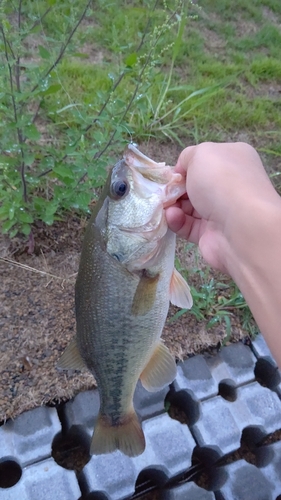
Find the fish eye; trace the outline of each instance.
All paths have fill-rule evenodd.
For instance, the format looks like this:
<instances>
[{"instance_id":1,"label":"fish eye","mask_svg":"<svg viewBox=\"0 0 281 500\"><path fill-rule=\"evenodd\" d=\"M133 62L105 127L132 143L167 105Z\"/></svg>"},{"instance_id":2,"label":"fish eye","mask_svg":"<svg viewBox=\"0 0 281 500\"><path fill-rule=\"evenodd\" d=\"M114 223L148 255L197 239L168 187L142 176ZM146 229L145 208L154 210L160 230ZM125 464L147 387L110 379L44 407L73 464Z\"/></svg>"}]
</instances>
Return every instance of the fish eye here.
<instances>
[{"instance_id":1,"label":"fish eye","mask_svg":"<svg viewBox=\"0 0 281 500\"><path fill-rule=\"evenodd\" d=\"M113 182L111 186L111 193L113 197L117 199L120 198L124 197L127 193L129 188L129 185L127 181L125 180L118 180L114 182Z\"/></svg>"}]
</instances>

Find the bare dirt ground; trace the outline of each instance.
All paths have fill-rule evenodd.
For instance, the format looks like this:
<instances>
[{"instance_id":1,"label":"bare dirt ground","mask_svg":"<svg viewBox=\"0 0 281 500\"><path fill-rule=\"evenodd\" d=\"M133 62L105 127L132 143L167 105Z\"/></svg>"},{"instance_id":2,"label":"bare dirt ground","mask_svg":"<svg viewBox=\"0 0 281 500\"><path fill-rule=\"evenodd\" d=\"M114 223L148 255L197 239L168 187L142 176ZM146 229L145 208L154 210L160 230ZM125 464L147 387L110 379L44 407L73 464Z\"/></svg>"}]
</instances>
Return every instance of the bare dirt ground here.
<instances>
[{"instance_id":1,"label":"bare dirt ground","mask_svg":"<svg viewBox=\"0 0 281 500\"><path fill-rule=\"evenodd\" d=\"M0 422L17 415L26 410L45 404L52 404L69 399L79 392L95 386L95 379L87 372L62 372L57 370L56 363L75 332L74 299L74 286L86 219L73 215L63 222L57 222L51 228L39 222L33 229L34 247L31 254L27 239L16 238L11 242L3 237L0 241L0 257L12 259L13 263L0 261L1 286L0 293L1 312L0 317L0 351L1 355L0 376ZM172 323L167 322L163 334L163 338L173 354L179 359L213 348L221 344L225 336L223 324L206 330L206 322L198 322L193 314L188 313ZM164 159L168 164L174 164L180 151L179 147L172 145L151 143L140 146L145 153L159 161ZM189 267L194 265L194 254L185 251L185 246L179 241L178 252L183 264ZM239 318L234 315L232 319L232 340L239 340L247 335L239 323ZM175 313L176 308L171 308L170 317ZM192 283L196 288L196 276ZM25 268L18 265L30 266Z\"/></svg>"}]
</instances>

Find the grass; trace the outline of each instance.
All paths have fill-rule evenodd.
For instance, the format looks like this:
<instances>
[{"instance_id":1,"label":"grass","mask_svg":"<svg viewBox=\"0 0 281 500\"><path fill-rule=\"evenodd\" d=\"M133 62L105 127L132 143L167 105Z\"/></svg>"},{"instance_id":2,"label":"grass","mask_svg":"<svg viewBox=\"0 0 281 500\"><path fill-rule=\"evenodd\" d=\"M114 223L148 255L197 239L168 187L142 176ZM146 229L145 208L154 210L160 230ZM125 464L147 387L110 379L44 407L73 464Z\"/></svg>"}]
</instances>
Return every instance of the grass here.
<instances>
[{"instance_id":1,"label":"grass","mask_svg":"<svg viewBox=\"0 0 281 500\"><path fill-rule=\"evenodd\" d=\"M179 21L175 16L169 18L177 0L162 1L152 10L150 1L114 0L110 3L96 0L94 10L90 11L77 31L61 62L50 74L50 79L59 83L57 91L45 95L39 112L50 142L55 144L57 158L60 152L76 154L73 145L79 132L95 120L100 109L120 76L125 74L109 100L106 115L100 115L95 127L79 140L79 153L84 149L88 167L83 157L77 167L79 176L83 178L86 168L91 182L104 172L104 164L97 168L92 159L103 143L104 135L111 132L111 120L119 129L118 141L112 145L111 155L122 149L121 139L137 141L150 139L178 141L182 146L208 140L246 140L259 150L275 185L281 191L280 161L281 155L280 127L281 123L280 83L281 73L281 4L280 0L236 0L234 9L232 0L203 0L195 5L186 2L187 9ZM195 266L190 271L197 280L198 286L193 292L195 305L192 312L199 319L205 318L210 326L218 321L225 323L227 334L231 330L229 321L234 310L239 312L242 324L251 330L250 314L240 293L232 283L215 281L208 271ZM27 48L26 80L37 75L31 71L33 62L41 56L42 70L45 58L52 58L80 7L74 0L52 3L56 13L45 18L40 39L35 31ZM67 182L72 189L78 189L75 178L67 178L67 167L57 164L51 173L49 187L55 174L64 185L54 186L53 195L65 196ZM145 69L132 106L122 121L123 112L133 94L146 57L157 38L157 48L151 51L150 63ZM147 44L142 47L137 56L136 52L149 21L150 25ZM45 215L45 221L52 222L56 204L49 202L50 214ZM36 0L32 3L41 14L46 7L44 0ZM50 148L50 154L41 160L42 170L47 169L53 152ZM11 185L11 194L18 185L15 177ZM78 193L73 197L78 200L84 193ZM39 195L34 202L43 203ZM87 207L87 196L81 204ZM26 232L30 221L26 218ZM8 158L12 167L14 158ZM31 127L30 134L36 137ZM2 119L3 131L6 123Z\"/></svg>"},{"instance_id":2,"label":"grass","mask_svg":"<svg viewBox=\"0 0 281 500\"><path fill-rule=\"evenodd\" d=\"M189 7L187 18L176 55L173 61L173 69L168 92L165 88L171 66L171 44L175 36L174 28L169 29L161 39L159 49L160 56L154 61L154 73L144 94L138 96L138 105L129 117L128 124L133 137L138 139L147 138L149 134L161 139L163 135L186 142L185 135L193 138L195 128L198 141L212 138L218 133L221 139L230 138L232 134L247 133L256 147L255 133L260 129L279 128L281 119L278 88L281 71L280 47L281 33L278 25L281 21L281 4L277 1L257 0L247 4L241 0L236 3L234 10L232 0L220 0L216 2L206 0L197 7ZM49 97L50 109L55 108L58 98L62 107L81 101L95 110L97 92L107 91L113 77L117 78L124 60L136 47L147 20L147 3L121 2L116 0L107 6L100 2L92 25L89 20L86 29L76 37L81 49L86 44L102 55L101 60L94 62L90 59L66 59L58 69L59 78L64 82L60 93ZM209 88L210 92L194 108L192 99L185 100L190 92ZM153 125L153 116L165 89L165 97L157 126ZM121 107L128 97L128 88L125 80L118 90ZM154 22L164 22L163 12L156 9ZM270 136L270 149L275 149L277 137ZM176 107L180 108L175 122L173 111ZM267 85L276 88L276 93L269 93Z\"/></svg>"},{"instance_id":3,"label":"grass","mask_svg":"<svg viewBox=\"0 0 281 500\"><path fill-rule=\"evenodd\" d=\"M197 248L192 244L186 244L183 254L187 253L191 251L193 254L193 262L187 269L181 258L176 258L176 266L179 271L191 285L191 291L193 299L193 306L190 310L182 309L178 311L171 317L170 322L173 322L185 314L193 314L197 320L206 322L206 328L211 328L219 324L223 325L225 333L223 344L227 343L231 335L232 321L238 318L240 326L252 335L257 334L257 326L254 321L250 310L236 284L226 276L214 274L209 266L202 264Z\"/></svg>"},{"instance_id":4,"label":"grass","mask_svg":"<svg viewBox=\"0 0 281 500\"><path fill-rule=\"evenodd\" d=\"M257 147L255 134L258 129L280 128L280 111L278 85L281 73L281 60L280 55L281 33L278 25L281 21L281 3L277 0L256 0L249 3L239 0L233 9L233 0L205 0L197 6L189 5L182 32L178 33L174 20L168 23L168 27L159 39L157 53L152 56L153 64L145 78L134 109L128 115L127 127L134 138L139 140L151 135L157 138L168 137L183 143L196 137L198 141L219 137L223 140L231 137L232 133L245 132ZM47 115L60 134L75 125L77 115L83 116L86 124L98 111L100 103L120 74L127 58L136 50L149 17L148 5L146 1L139 2L115 0L108 4L99 0L94 11L89 14L81 29L77 31L73 42L76 46L76 56L64 58L62 63L55 69L55 75L61 83L61 90L46 98L45 110ZM56 18L46 16L44 27L46 47L51 51L69 21L62 1L56 8ZM121 111L133 90L133 81L125 78L118 88L117 96ZM160 27L165 23L165 11L157 7L154 13L150 13L152 25ZM186 99L190 94L201 89L209 89L204 96L198 94L196 99ZM277 138L271 136L269 149L274 149ZM37 9L43 12L44 3L38 0ZM267 86L276 87L276 93L269 94ZM69 8L75 10L75 5L72 1ZM176 39L177 43L176 51L172 47ZM153 120L156 109L158 116ZM261 93L260 84L264 85Z\"/></svg>"},{"instance_id":5,"label":"grass","mask_svg":"<svg viewBox=\"0 0 281 500\"><path fill-rule=\"evenodd\" d=\"M142 92L137 96L137 105L129 114L127 126L136 139L146 138L150 133L157 138L167 137L172 130L171 138L181 141L185 130L189 130L192 138L195 126L198 141L213 137L213 129L220 132L222 138L230 137L232 132L242 131L251 134L261 127L266 130L269 126L278 129L280 122L279 97L277 90L281 72L280 46L281 36L279 25L281 21L281 3L277 0L256 0L249 3L239 0L233 9L233 0L205 0L197 6L188 5L182 32L178 33L174 18L168 25L159 40L157 51L152 57L151 74L145 76ZM94 11L90 13L83 24L83 28L78 30L73 41L77 51L72 57L65 56L62 62L54 71L54 75L61 83L61 90L47 97L45 107L47 117L61 133L75 124L75 114L84 116L85 122L97 112L101 101L118 77L128 56L136 51L150 14L152 25L160 27L165 23L165 11L157 7L154 13L149 13L147 1L140 2L115 0L108 4L99 0ZM69 12L76 10L75 3L71 2L67 12L64 1L56 6L56 16L45 17L43 42L51 53L69 23ZM118 88L117 96L121 110L133 89L133 82L125 78ZM210 89L203 98L196 99L196 108L192 99L186 99L191 92ZM44 2L37 0L37 10L43 12ZM276 87L276 93L269 94L266 85ZM34 47L28 51L36 57L38 48ZM153 118L156 109L158 122L156 127ZM258 89L261 83L265 85L262 92ZM173 111L178 107L176 121ZM177 44L176 51L172 47L176 39Z\"/></svg>"}]
</instances>

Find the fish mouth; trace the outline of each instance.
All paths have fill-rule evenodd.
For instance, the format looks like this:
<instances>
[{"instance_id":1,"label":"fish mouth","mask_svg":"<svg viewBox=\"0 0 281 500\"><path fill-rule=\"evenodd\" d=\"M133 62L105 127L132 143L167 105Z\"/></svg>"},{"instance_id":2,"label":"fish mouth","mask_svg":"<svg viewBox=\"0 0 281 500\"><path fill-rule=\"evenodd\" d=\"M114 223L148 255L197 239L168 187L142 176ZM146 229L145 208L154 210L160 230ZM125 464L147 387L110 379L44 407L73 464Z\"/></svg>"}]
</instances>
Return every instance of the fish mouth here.
<instances>
[{"instance_id":1,"label":"fish mouth","mask_svg":"<svg viewBox=\"0 0 281 500\"><path fill-rule=\"evenodd\" d=\"M138 194L144 198L147 198L153 194L158 195L162 203L162 207L166 208L175 203L182 195L186 193L186 182L181 174L174 172L174 168L166 165L164 162L158 163L147 157L131 144L130 143L124 153L123 158L128 168L130 169L133 180L134 188Z\"/></svg>"}]
</instances>

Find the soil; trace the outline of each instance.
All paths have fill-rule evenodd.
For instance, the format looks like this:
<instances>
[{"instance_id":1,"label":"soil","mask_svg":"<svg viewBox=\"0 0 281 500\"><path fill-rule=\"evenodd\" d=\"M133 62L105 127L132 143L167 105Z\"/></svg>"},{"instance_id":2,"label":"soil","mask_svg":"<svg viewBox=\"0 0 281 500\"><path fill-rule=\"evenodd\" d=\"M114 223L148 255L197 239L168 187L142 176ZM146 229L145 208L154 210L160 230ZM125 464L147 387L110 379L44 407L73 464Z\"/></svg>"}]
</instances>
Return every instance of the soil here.
<instances>
[{"instance_id":1,"label":"soil","mask_svg":"<svg viewBox=\"0 0 281 500\"><path fill-rule=\"evenodd\" d=\"M66 221L56 222L51 228L39 222L33 227L32 238L28 240L18 237L10 241L2 237L0 241L0 266L1 280L0 301L1 305L0 326L0 349L1 355L0 378L0 422L17 416L22 412L44 404L54 404L68 400L81 391L95 387L95 380L89 372L65 372L57 370L56 363L75 332L74 297L74 285L79 262L79 256L87 218L71 214ZM210 329L206 329L206 322L198 322L193 314L187 313L177 320L166 324L163 333L163 339L173 354L180 359L211 349L221 344L225 336L223 324ZM174 164L180 149L174 145L158 144L152 142L141 147L145 153L159 161L164 158L168 164ZM185 244L178 241L178 254L184 267L190 268L194 265L194 253L185 250ZM232 318L232 340L239 340L248 334L241 329L238 316ZM193 275L191 284L196 287L200 281L197 275ZM169 318L173 316L177 309L171 308ZM214 274L215 280L220 277Z\"/></svg>"}]
</instances>

